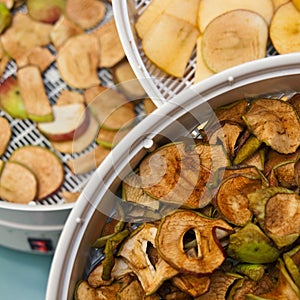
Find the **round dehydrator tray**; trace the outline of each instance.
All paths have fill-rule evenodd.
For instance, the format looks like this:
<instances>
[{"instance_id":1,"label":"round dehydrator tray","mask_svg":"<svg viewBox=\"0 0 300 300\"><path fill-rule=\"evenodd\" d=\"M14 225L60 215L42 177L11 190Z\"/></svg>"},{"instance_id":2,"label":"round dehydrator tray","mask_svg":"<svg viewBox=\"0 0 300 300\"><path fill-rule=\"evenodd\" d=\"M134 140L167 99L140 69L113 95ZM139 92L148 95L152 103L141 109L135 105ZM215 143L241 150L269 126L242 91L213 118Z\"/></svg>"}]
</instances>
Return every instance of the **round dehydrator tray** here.
<instances>
[{"instance_id":1,"label":"round dehydrator tray","mask_svg":"<svg viewBox=\"0 0 300 300\"><path fill-rule=\"evenodd\" d=\"M284 95L292 95L300 90L299 82L300 78L300 53L265 58L229 69L207 79L184 91L159 108L141 122L120 142L102 165L95 172L79 198L76 206L72 211L61 234L55 255L52 262L47 289L46 299L72 299L76 283L80 280L86 278L87 272L93 262L93 252L91 246L100 235L107 218L114 212L114 199L118 195L122 179L134 169L145 155L167 141L172 141L195 132L198 125L206 121L212 110L219 106L231 103L236 100L245 98L250 99L260 96L282 97Z\"/></svg>"},{"instance_id":2,"label":"round dehydrator tray","mask_svg":"<svg viewBox=\"0 0 300 300\"><path fill-rule=\"evenodd\" d=\"M184 90L191 87L194 83L194 78L196 67L196 48L194 49L188 62L183 77L179 78L169 75L161 70L150 61L145 54L142 47L141 39L139 38L135 29L135 23L138 18L147 8L154 1L150 0L112 0L113 9L116 19L116 23L119 34L124 50L134 72L147 93L156 105L159 106L165 103ZM270 42L267 46L266 57L278 55L278 54Z\"/></svg>"},{"instance_id":3,"label":"round dehydrator tray","mask_svg":"<svg viewBox=\"0 0 300 300\"><path fill-rule=\"evenodd\" d=\"M64 165L64 182L59 191L41 201L33 201L28 204L9 203L0 199L0 245L10 248L27 252L47 254L53 254L55 250L58 239L68 216L75 203L67 203L60 193L62 191L75 192L81 192L91 176L92 172L88 172L81 175L75 175L66 164L69 159L78 157L88 152L96 146L96 141L83 151L79 153L65 154L55 150L48 139L38 131L35 123L27 119L21 120L22 119L13 118L7 113L0 109L0 116L5 117L8 121L12 129L12 136L5 152L1 158L3 161L7 161L14 150L27 145L38 145L52 150L60 158ZM61 77L54 61L42 75L45 90L51 104L55 103L62 90L69 90L80 91L70 87L66 83ZM100 68L98 74L102 85L111 88L115 88L112 72L109 68ZM10 60L2 77L1 82L7 78L17 73L17 64L12 60ZM112 18L113 14L111 4L106 3L106 12L104 17L99 25L103 24ZM143 106L136 106L136 114L142 118L143 110ZM48 47L51 53L55 55L56 51L53 45L49 43ZM22 6L15 11L26 12L26 6Z\"/></svg>"}]
</instances>

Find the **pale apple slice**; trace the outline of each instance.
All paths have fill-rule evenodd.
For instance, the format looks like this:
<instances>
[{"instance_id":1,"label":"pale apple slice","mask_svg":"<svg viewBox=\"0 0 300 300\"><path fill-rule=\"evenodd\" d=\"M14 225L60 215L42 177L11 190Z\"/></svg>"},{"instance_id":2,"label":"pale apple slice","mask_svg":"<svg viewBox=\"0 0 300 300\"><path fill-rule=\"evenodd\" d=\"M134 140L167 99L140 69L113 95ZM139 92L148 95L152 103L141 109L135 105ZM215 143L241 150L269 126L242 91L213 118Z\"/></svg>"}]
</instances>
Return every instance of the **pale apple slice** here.
<instances>
[{"instance_id":1,"label":"pale apple slice","mask_svg":"<svg viewBox=\"0 0 300 300\"><path fill-rule=\"evenodd\" d=\"M89 0L66 0L66 6L65 11L67 16L72 20L79 25L84 29L88 29L93 27L97 25L105 16L106 8L105 4L101 1Z\"/></svg>"},{"instance_id":2,"label":"pale apple slice","mask_svg":"<svg viewBox=\"0 0 300 300\"><path fill-rule=\"evenodd\" d=\"M18 60L23 59L27 54L30 49L36 46L44 46L50 43L50 33L52 29L52 25L39 22L34 20L26 14L19 12L14 15L13 20L11 25L1 36L1 42L3 47L10 57L14 59L18 64Z\"/></svg>"},{"instance_id":3,"label":"pale apple slice","mask_svg":"<svg viewBox=\"0 0 300 300\"><path fill-rule=\"evenodd\" d=\"M59 95L56 102L56 105L65 105L78 103L80 104L84 104L85 102L84 97L82 94L75 91L66 90L62 90Z\"/></svg>"},{"instance_id":4,"label":"pale apple slice","mask_svg":"<svg viewBox=\"0 0 300 300\"><path fill-rule=\"evenodd\" d=\"M114 18L113 18L107 22L96 29L93 33L99 40L100 44L99 59L99 68L109 68L115 65L125 57L125 53L122 46L116 27Z\"/></svg>"},{"instance_id":5,"label":"pale apple slice","mask_svg":"<svg viewBox=\"0 0 300 300\"><path fill-rule=\"evenodd\" d=\"M50 141L54 149L55 149L60 152L65 154L69 154L78 153L83 151L94 143L99 130L99 124L95 117L91 114L90 118L90 122L88 127L84 133L77 138L71 141L66 141L58 142Z\"/></svg>"},{"instance_id":6,"label":"pale apple slice","mask_svg":"<svg viewBox=\"0 0 300 300\"><path fill-rule=\"evenodd\" d=\"M200 2L198 14L198 27L203 34L206 27L213 19L222 14L229 11L237 9L245 9L253 11L261 15L265 20L269 24L273 15L274 11L272 0L262 0L258 1L248 0L202 0Z\"/></svg>"},{"instance_id":7,"label":"pale apple slice","mask_svg":"<svg viewBox=\"0 0 300 300\"><path fill-rule=\"evenodd\" d=\"M41 73L43 73L55 60L55 56L46 48L38 46L36 46L28 51L27 55L22 58L22 59L18 60L18 67L20 68L29 65L33 65L38 67Z\"/></svg>"},{"instance_id":8,"label":"pale apple slice","mask_svg":"<svg viewBox=\"0 0 300 300\"><path fill-rule=\"evenodd\" d=\"M49 149L41 146L28 145L30 146L24 146L17 149L10 155L9 161L15 161L29 168L34 174L38 182L38 188L37 199L41 200L51 195L56 192L60 188L64 181L64 171L63 164L60 158L53 152Z\"/></svg>"},{"instance_id":9,"label":"pale apple slice","mask_svg":"<svg viewBox=\"0 0 300 300\"><path fill-rule=\"evenodd\" d=\"M0 134L0 156L2 156L4 154L10 140L12 134L12 130L10 125L7 119L3 117L0 117L0 129L1 127Z\"/></svg>"},{"instance_id":10,"label":"pale apple slice","mask_svg":"<svg viewBox=\"0 0 300 300\"><path fill-rule=\"evenodd\" d=\"M289 3L284 4L277 9L272 19L269 32L272 43L274 47L279 54L283 54L295 52L300 52L300 33L299 29L300 11L296 8L292 2L287 2Z\"/></svg>"},{"instance_id":11,"label":"pale apple slice","mask_svg":"<svg viewBox=\"0 0 300 300\"><path fill-rule=\"evenodd\" d=\"M62 15L56 23L54 24L53 28L50 33L50 37L51 41L57 50L58 49L64 44L65 40L66 41L71 37L80 34L84 33L84 30L78 25L72 21L68 19L65 15Z\"/></svg>"},{"instance_id":12,"label":"pale apple slice","mask_svg":"<svg viewBox=\"0 0 300 300\"><path fill-rule=\"evenodd\" d=\"M135 28L139 37L143 39L145 34L156 22L159 17L165 10L171 2L173 0L167 0L163 1L159 0L154 0L150 2L150 3L143 12L138 18L135 24Z\"/></svg>"},{"instance_id":13,"label":"pale apple slice","mask_svg":"<svg viewBox=\"0 0 300 300\"><path fill-rule=\"evenodd\" d=\"M77 158L71 159L67 162L67 164L72 172L73 173L77 175L83 174L94 170L99 166L110 152L111 150L108 148L99 145L86 153L85 153Z\"/></svg>"},{"instance_id":14,"label":"pale apple slice","mask_svg":"<svg viewBox=\"0 0 300 300\"><path fill-rule=\"evenodd\" d=\"M89 125L90 117L90 113L88 108L82 103L73 103L75 104L57 105L53 105L52 108L54 119L52 122L40 122L37 126L41 133L45 135L49 140L58 142L61 141L69 141L77 138L84 133L87 129Z\"/></svg>"},{"instance_id":15,"label":"pale apple slice","mask_svg":"<svg viewBox=\"0 0 300 300\"><path fill-rule=\"evenodd\" d=\"M76 202L81 193L82 192L72 192L64 190L65 191L61 191L61 195L62 197L65 201L65 203L71 203Z\"/></svg>"},{"instance_id":16,"label":"pale apple slice","mask_svg":"<svg viewBox=\"0 0 300 300\"><path fill-rule=\"evenodd\" d=\"M6 201L16 203L22 204L26 204L34 200L37 194L38 186L37 180L33 172L25 166L19 163L15 162L5 162L0 177L0 198Z\"/></svg>"},{"instance_id":17,"label":"pale apple slice","mask_svg":"<svg viewBox=\"0 0 300 300\"><path fill-rule=\"evenodd\" d=\"M177 77L183 77L186 67L196 43L199 32L198 32L197 28L190 23L176 17L166 14L162 14L146 33L142 41L142 47L149 60L162 70L168 74Z\"/></svg>"},{"instance_id":18,"label":"pale apple slice","mask_svg":"<svg viewBox=\"0 0 300 300\"><path fill-rule=\"evenodd\" d=\"M209 69L203 59L202 50L202 35L200 35L197 40L196 61L195 72L194 79L194 83L197 83L209 77L214 74L216 74L211 70Z\"/></svg>"},{"instance_id":19,"label":"pale apple slice","mask_svg":"<svg viewBox=\"0 0 300 300\"><path fill-rule=\"evenodd\" d=\"M49 122L53 120L53 114L51 105L46 93L42 76L38 67L30 65L32 66L27 66L18 70L17 75L21 95L24 103L28 118L36 122Z\"/></svg>"},{"instance_id":20,"label":"pale apple slice","mask_svg":"<svg viewBox=\"0 0 300 300\"><path fill-rule=\"evenodd\" d=\"M18 81L14 76L11 76L4 80L0 86L0 108L4 110L6 112L11 116L15 118L18 118L23 119L27 118L27 114L23 100L21 96Z\"/></svg>"},{"instance_id":21,"label":"pale apple slice","mask_svg":"<svg viewBox=\"0 0 300 300\"><path fill-rule=\"evenodd\" d=\"M109 130L118 130L123 129L131 125L135 121L136 117L133 104L130 102L128 102L124 95L117 91L111 88L99 87L101 88L93 88L91 91L87 90L86 92L89 96L85 97L89 107L101 126ZM90 96L93 94L94 98Z\"/></svg>"},{"instance_id":22,"label":"pale apple slice","mask_svg":"<svg viewBox=\"0 0 300 300\"><path fill-rule=\"evenodd\" d=\"M175 16L184 20L190 23L195 26L197 26L197 19L200 1L201 0L184 0L186 1L178 0L172 0L166 8L164 13Z\"/></svg>"},{"instance_id":23,"label":"pale apple slice","mask_svg":"<svg viewBox=\"0 0 300 300\"><path fill-rule=\"evenodd\" d=\"M74 88L84 89L96 85L100 83L100 79L97 71L99 62L100 44L98 39L95 35L89 34L82 34L71 37L67 40L60 48L57 55L57 60L56 60L58 69L63 80L69 85Z\"/></svg>"},{"instance_id":24,"label":"pale apple slice","mask_svg":"<svg viewBox=\"0 0 300 300\"><path fill-rule=\"evenodd\" d=\"M27 10L30 16L35 20L41 22L48 23L52 24L56 22L64 11L65 9L66 1L64 0L49 0L45 1L35 0L27 0L26 3Z\"/></svg>"},{"instance_id":25,"label":"pale apple slice","mask_svg":"<svg viewBox=\"0 0 300 300\"><path fill-rule=\"evenodd\" d=\"M267 24L261 15L249 10L234 10L225 13L217 17L212 21L209 24L204 31L202 39L202 53L205 64L207 65L209 69L216 73L231 67L257 59L262 58L266 56L266 49L268 38L268 28Z\"/></svg>"}]
</instances>

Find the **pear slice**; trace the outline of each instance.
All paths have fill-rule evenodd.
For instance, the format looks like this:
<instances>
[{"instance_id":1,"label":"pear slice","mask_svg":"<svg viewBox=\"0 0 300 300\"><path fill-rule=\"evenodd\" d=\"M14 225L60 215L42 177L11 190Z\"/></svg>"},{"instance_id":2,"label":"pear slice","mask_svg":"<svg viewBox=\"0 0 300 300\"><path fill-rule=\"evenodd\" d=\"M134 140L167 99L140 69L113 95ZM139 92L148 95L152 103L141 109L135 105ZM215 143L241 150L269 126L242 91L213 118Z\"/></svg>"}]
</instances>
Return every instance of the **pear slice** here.
<instances>
[{"instance_id":1,"label":"pear slice","mask_svg":"<svg viewBox=\"0 0 300 300\"><path fill-rule=\"evenodd\" d=\"M277 9L272 19L270 26L270 38L272 42L274 47L279 54L282 54L300 51L300 35L299 26L300 12L295 6L292 2L288 2Z\"/></svg>"},{"instance_id":2,"label":"pear slice","mask_svg":"<svg viewBox=\"0 0 300 300\"><path fill-rule=\"evenodd\" d=\"M219 72L226 69L246 62L265 57L268 37L268 26L264 19L258 14L249 10L233 10L219 16L210 22L203 33L202 44L202 52L203 58L208 68L214 72Z\"/></svg>"},{"instance_id":3,"label":"pear slice","mask_svg":"<svg viewBox=\"0 0 300 300\"><path fill-rule=\"evenodd\" d=\"M10 125L7 119L3 117L0 117L0 129L1 127L0 136L0 156L3 155L11 138L12 132Z\"/></svg>"},{"instance_id":4,"label":"pear slice","mask_svg":"<svg viewBox=\"0 0 300 300\"><path fill-rule=\"evenodd\" d=\"M263 17L265 21L269 24L273 15L274 9L273 5L272 0L262 0L258 1L246 0L202 0L200 2L198 14L198 24L199 30L203 33L208 24L215 18L219 16L224 13L234 10L239 9L243 9L250 10L259 14Z\"/></svg>"},{"instance_id":5,"label":"pear slice","mask_svg":"<svg viewBox=\"0 0 300 300\"><path fill-rule=\"evenodd\" d=\"M156 23L148 30L142 41L142 47L148 59L154 63L155 65L168 74L177 77L183 77L188 62L191 56L193 50L196 45L197 38L199 33L196 27L190 23L171 15L163 14L158 18Z\"/></svg>"},{"instance_id":6,"label":"pear slice","mask_svg":"<svg viewBox=\"0 0 300 300\"><path fill-rule=\"evenodd\" d=\"M205 79L214 74L214 72L208 68L206 64L203 59L202 50L202 35L200 35L197 40L196 55L196 63L195 70L194 83L197 83L204 79Z\"/></svg>"}]
</instances>

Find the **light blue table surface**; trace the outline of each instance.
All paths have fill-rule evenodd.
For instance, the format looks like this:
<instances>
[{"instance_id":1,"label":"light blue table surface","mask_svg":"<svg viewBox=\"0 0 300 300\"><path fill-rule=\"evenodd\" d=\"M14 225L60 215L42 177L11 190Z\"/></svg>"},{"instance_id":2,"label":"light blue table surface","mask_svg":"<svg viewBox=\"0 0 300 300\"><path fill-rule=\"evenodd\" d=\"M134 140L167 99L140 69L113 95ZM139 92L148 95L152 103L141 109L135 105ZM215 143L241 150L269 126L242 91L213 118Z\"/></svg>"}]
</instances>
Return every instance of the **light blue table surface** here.
<instances>
[{"instance_id":1,"label":"light blue table surface","mask_svg":"<svg viewBox=\"0 0 300 300\"><path fill-rule=\"evenodd\" d=\"M46 291L49 272L53 256L49 255L37 255L9 249L0 246L0 300L14 300L18 299L27 300L44 300Z\"/></svg>"}]
</instances>

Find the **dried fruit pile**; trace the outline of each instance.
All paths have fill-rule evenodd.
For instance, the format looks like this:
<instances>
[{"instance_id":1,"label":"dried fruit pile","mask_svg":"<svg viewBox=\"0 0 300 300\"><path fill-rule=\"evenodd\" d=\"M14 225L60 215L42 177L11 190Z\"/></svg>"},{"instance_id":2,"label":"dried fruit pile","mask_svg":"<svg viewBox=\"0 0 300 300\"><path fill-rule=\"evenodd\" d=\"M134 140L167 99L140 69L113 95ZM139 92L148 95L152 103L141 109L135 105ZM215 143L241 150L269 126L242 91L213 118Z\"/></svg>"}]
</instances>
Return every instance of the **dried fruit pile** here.
<instances>
[{"instance_id":1,"label":"dried fruit pile","mask_svg":"<svg viewBox=\"0 0 300 300\"><path fill-rule=\"evenodd\" d=\"M122 199L116 203L117 210L112 220L106 224L101 236L93 244L98 262L90 267L90 271L84 279L79 281L75 290L75 299L102 299L109 295L110 299L256 299L300 299L300 216L299 176L300 140L300 93L283 99L268 98L242 99L216 109L204 127L199 128L201 135L195 138L186 138L161 146L143 158L136 171L131 173L122 182Z\"/></svg>"},{"instance_id":2,"label":"dried fruit pile","mask_svg":"<svg viewBox=\"0 0 300 300\"><path fill-rule=\"evenodd\" d=\"M300 37L298 28L300 15L300 6L298 0L263 0L259 1L245 0L238 1L234 0L190 0L186 1L174 0L154 0L147 3L136 20L135 27L137 34L140 39L141 47L147 58L155 65L169 75L180 78L185 76L188 66L193 65L195 70L193 82L195 83L225 69L250 61L262 58L267 56L270 40L277 53L282 54L300 51Z\"/></svg>"},{"instance_id":3,"label":"dried fruit pile","mask_svg":"<svg viewBox=\"0 0 300 300\"><path fill-rule=\"evenodd\" d=\"M64 182L64 168L68 168L75 176L94 170L103 160L114 146L132 127L136 120L135 104L131 100L143 99L146 94L135 78L126 58L116 30L114 18L110 16L111 4L96 0L61 0L41 1L37 0L17 1L0 1L0 72L1 76L0 93L1 124L0 143L0 155L2 156L0 178L0 198L7 201L25 203L35 200L41 201L59 190ZM24 124L34 124L39 134L47 138L50 147L30 147L25 139L24 151L13 146L14 152L7 155L6 150L10 145L13 128L9 124L15 120L24 120ZM16 166L15 153L30 152L34 158L36 150L45 153L39 158L43 162L37 170L22 159ZM48 72L53 72L63 84L57 93L53 98L54 88L46 80ZM105 68L111 76L110 81L113 86L103 83L100 72ZM63 191L62 195L66 201L76 199L78 193L73 194ZM53 161L48 159L49 155L59 160L60 168L53 170ZM52 188L43 194L43 185L46 181ZM10 65L15 66L15 72L7 72ZM13 175L19 173L19 169L25 170L22 176ZM92 149L85 153L82 152L92 145ZM41 179L40 172L44 173L46 179ZM125 82L129 80L133 80L130 85ZM116 86L122 81L120 88ZM67 156L67 160L61 160ZM13 183L19 181L18 185Z\"/></svg>"}]
</instances>

